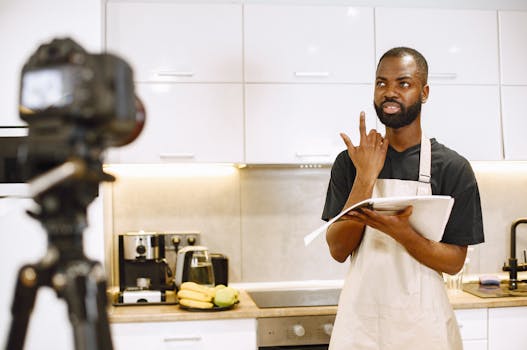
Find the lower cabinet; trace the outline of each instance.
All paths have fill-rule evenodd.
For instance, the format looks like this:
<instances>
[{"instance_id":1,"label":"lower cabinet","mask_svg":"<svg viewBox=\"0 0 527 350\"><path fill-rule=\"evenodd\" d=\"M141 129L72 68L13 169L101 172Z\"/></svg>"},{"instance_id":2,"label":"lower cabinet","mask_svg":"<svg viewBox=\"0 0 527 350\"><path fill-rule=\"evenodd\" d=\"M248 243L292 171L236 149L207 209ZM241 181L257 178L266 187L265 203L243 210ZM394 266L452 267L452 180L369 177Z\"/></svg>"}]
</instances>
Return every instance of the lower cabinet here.
<instances>
[{"instance_id":1,"label":"lower cabinet","mask_svg":"<svg viewBox=\"0 0 527 350\"><path fill-rule=\"evenodd\" d=\"M489 309L488 324L488 329L489 333L488 338L489 346L488 350L498 350L502 349L513 350L523 350L527 348L527 332L523 329L527 323L527 306L522 307L494 308Z\"/></svg>"},{"instance_id":2,"label":"lower cabinet","mask_svg":"<svg viewBox=\"0 0 527 350\"><path fill-rule=\"evenodd\" d=\"M114 349L119 350L142 349L152 349L163 350L167 349L188 350L210 350L214 349L249 350L257 348L256 341L256 319L231 319L225 320L185 321L177 322L115 323L111 324Z\"/></svg>"},{"instance_id":3,"label":"lower cabinet","mask_svg":"<svg viewBox=\"0 0 527 350\"><path fill-rule=\"evenodd\" d=\"M455 310L455 313L463 342L464 350L487 350L487 340L488 336L487 331L487 309L483 308L481 309L465 309Z\"/></svg>"}]
</instances>

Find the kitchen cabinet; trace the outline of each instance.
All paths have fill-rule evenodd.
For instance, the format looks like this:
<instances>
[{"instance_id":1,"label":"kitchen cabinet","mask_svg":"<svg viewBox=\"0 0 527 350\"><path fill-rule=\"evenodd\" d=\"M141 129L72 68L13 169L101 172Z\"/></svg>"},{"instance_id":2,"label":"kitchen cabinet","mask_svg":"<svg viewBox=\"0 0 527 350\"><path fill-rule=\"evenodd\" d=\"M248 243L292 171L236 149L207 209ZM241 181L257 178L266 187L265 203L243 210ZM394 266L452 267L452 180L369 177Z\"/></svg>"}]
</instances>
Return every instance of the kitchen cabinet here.
<instances>
[{"instance_id":1,"label":"kitchen cabinet","mask_svg":"<svg viewBox=\"0 0 527 350\"><path fill-rule=\"evenodd\" d=\"M136 92L142 99L146 109L146 122L143 131L135 141L128 145L111 150L108 155L107 162L112 163L157 163L180 162L215 162L238 163L243 162L244 137L243 122L243 89L241 84L183 84L161 83L155 84L143 83L136 83Z\"/></svg>"},{"instance_id":2,"label":"kitchen cabinet","mask_svg":"<svg viewBox=\"0 0 527 350\"><path fill-rule=\"evenodd\" d=\"M523 86L502 86L501 90L502 106L502 117L505 160L527 160L527 139L525 136L525 131L527 128L527 121L524 117L524 107L527 96L527 85Z\"/></svg>"},{"instance_id":3,"label":"kitchen cabinet","mask_svg":"<svg viewBox=\"0 0 527 350\"><path fill-rule=\"evenodd\" d=\"M338 133L346 132L357 145L359 140L359 112L365 110L367 117L366 126L368 130L376 126L376 116L372 104L373 87L369 85L331 84L251 84L246 87L246 162L257 164L281 163L298 164L331 164L339 152L346 148Z\"/></svg>"},{"instance_id":4,"label":"kitchen cabinet","mask_svg":"<svg viewBox=\"0 0 527 350\"><path fill-rule=\"evenodd\" d=\"M455 313L463 343L464 350L487 350L487 315L488 311L485 307L480 309L465 309L455 310Z\"/></svg>"},{"instance_id":5,"label":"kitchen cabinet","mask_svg":"<svg viewBox=\"0 0 527 350\"><path fill-rule=\"evenodd\" d=\"M434 137L440 142L470 160L502 160L501 139L499 87L491 85L460 86L456 85L431 85L429 99L423 106L421 119L424 132L430 138Z\"/></svg>"},{"instance_id":6,"label":"kitchen cabinet","mask_svg":"<svg viewBox=\"0 0 527 350\"><path fill-rule=\"evenodd\" d=\"M220 320L169 322L113 323L111 328L114 346L116 350L147 349L210 350L224 349L241 350L256 349L256 319L224 319Z\"/></svg>"},{"instance_id":7,"label":"kitchen cabinet","mask_svg":"<svg viewBox=\"0 0 527 350\"><path fill-rule=\"evenodd\" d=\"M374 76L373 8L342 6L290 6L262 4L245 4L244 9L244 58L246 82L343 82L372 83Z\"/></svg>"},{"instance_id":8,"label":"kitchen cabinet","mask_svg":"<svg viewBox=\"0 0 527 350\"><path fill-rule=\"evenodd\" d=\"M527 85L527 67L525 63L527 62L527 48L525 44L525 39L527 36L527 11L499 11L500 54L501 74L501 83L505 85L514 85L518 84Z\"/></svg>"},{"instance_id":9,"label":"kitchen cabinet","mask_svg":"<svg viewBox=\"0 0 527 350\"><path fill-rule=\"evenodd\" d=\"M107 2L107 10L106 47L108 51L117 53L129 61L134 69L136 82L242 82L242 6L238 4L189 4L145 1L141 2L131 1L129 2Z\"/></svg>"},{"instance_id":10,"label":"kitchen cabinet","mask_svg":"<svg viewBox=\"0 0 527 350\"><path fill-rule=\"evenodd\" d=\"M489 309L488 326L488 334L489 350L499 350L503 349L514 350L524 350L527 343L527 334L523 329L523 325L527 324L527 307L510 307L508 308L493 308Z\"/></svg>"},{"instance_id":11,"label":"kitchen cabinet","mask_svg":"<svg viewBox=\"0 0 527 350\"><path fill-rule=\"evenodd\" d=\"M433 84L495 84L499 83L498 64L498 30L496 11L433 9L399 8L375 8L375 32L377 61L384 52L393 47L400 46L407 46L415 48L423 54L429 63L429 81Z\"/></svg>"},{"instance_id":12,"label":"kitchen cabinet","mask_svg":"<svg viewBox=\"0 0 527 350\"><path fill-rule=\"evenodd\" d=\"M2 50L2 62L0 66L0 74L2 78L0 82L0 127L22 126L26 124L19 118L18 109L19 81L23 65L41 44L49 42L54 38L68 36L75 40L87 50L98 54L101 49L102 28L101 23L101 0L50 0L46 1L34 0L20 0L18 1L3 1L0 7L0 46Z\"/></svg>"}]
</instances>

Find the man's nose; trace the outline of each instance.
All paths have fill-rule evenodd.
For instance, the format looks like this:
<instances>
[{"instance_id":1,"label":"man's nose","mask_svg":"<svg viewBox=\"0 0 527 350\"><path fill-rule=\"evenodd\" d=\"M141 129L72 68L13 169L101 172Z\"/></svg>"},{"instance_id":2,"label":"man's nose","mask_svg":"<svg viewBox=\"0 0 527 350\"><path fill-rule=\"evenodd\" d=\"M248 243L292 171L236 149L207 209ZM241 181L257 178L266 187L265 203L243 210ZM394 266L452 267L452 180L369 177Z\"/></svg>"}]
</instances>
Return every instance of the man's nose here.
<instances>
[{"instance_id":1,"label":"man's nose","mask_svg":"<svg viewBox=\"0 0 527 350\"><path fill-rule=\"evenodd\" d=\"M384 97L389 98L393 98L397 96L398 94L396 89L395 86L391 85L388 85L384 91Z\"/></svg>"}]
</instances>

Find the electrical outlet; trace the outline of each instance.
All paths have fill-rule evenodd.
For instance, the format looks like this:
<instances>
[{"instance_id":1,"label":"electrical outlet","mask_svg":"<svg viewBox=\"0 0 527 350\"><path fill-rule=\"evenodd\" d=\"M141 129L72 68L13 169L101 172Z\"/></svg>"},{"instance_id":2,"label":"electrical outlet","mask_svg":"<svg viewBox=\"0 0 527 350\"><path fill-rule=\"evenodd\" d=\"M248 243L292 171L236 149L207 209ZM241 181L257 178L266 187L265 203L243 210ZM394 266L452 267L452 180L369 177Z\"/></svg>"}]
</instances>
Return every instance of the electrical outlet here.
<instances>
[{"instance_id":1,"label":"electrical outlet","mask_svg":"<svg viewBox=\"0 0 527 350\"><path fill-rule=\"evenodd\" d=\"M177 245L177 251L185 246L200 245L200 232L196 231L181 231L179 232L156 232L159 234L163 234L165 237L165 251L175 251Z\"/></svg>"}]
</instances>

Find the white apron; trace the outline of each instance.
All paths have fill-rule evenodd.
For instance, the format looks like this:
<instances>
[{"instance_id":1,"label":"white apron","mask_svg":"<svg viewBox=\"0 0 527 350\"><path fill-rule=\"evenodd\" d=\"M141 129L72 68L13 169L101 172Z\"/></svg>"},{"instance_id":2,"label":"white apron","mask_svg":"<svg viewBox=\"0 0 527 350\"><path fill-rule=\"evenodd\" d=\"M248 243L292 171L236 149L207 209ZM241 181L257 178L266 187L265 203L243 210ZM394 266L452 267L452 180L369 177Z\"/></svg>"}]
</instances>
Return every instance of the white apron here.
<instances>
[{"instance_id":1,"label":"white apron","mask_svg":"<svg viewBox=\"0 0 527 350\"><path fill-rule=\"evenodd\" d=\"M329 346L329 350L354 350L358 349L393 350L458 350L463 348L458 326L451 305L447 296L442 275L420 263L411 256L402 245L386 234L367 226L361 243L352 255L351 264L341 292L336 319ZM431 195L430 177L431 169L431 142L423 136L421 143L419 181L411 181L391 179L377 179L373 193L373 197L423 195Z\"/></svg>"}]
</instances>

